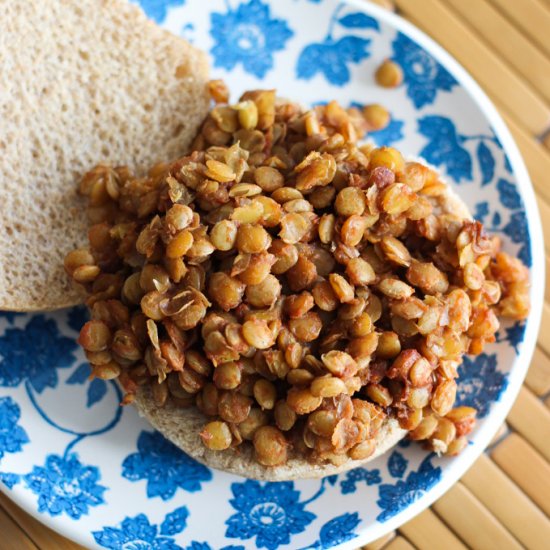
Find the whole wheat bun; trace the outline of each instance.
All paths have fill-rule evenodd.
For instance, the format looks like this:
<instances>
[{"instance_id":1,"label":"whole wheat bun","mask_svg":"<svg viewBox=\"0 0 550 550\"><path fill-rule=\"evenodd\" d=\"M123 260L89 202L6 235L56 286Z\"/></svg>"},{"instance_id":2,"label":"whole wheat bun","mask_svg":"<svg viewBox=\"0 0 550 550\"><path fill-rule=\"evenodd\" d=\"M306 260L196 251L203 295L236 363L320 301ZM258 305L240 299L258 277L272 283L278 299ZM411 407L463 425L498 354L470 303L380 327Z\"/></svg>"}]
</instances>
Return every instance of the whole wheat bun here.
<instances>
[{"instance_id":1,"label":"whole wheat bun","mask_svg":"<svg viewBox=\"0 0 550 550\"><path fill-rule=\"evenodd\" d=\"M407 431L400 428L396 419L387 419L376 436L376 449L373 455L364 460L351 460L342 465L309 463L305 458L290 457L284 465L266 468L257 462L251 445L240 445L237 450L213 451L206 448L202 442L199 433L209 419L194 407L184 409L178 408L168 402L164 407L160 408L155 405L149 388L140 388L134 402L140 415L147 419L151 425L174 444L196 460L210 467L244 477L260 480L277 481L300 479L317 478L339 473L359 466L379 456L395 445L406 435Z\"/></svg>"},{"instance_id":2,"label":"whole wheat bun","mask_svg":"<svg viewBox=\"0 0 550 550\"><path fill-rule=\"evenodd\" d=\"M65 307L82 301L80 295L69 283L63 269L63 258L70 250L87 244L87 224L84 201L77 196L78 178L98 163L126 164L138 172L160 160L167 161L185 153L208 109L209 102L207 91L208 67L205 54L148 21L141 10L123 0L14 0L2 2L0 20L0 309L8 310L38 310Z\"/></svg>"},{"instance_id":3,"label":"whole wheat bun","mask_svg":"<svg viewBox=\"0 0 550 550\"><path fill-rule=\"evenodd\" d=\"M155 405L149 387L143 387L138 390L134 403L139 413L157 430L178 447L198 461L210 467L241 476L258 480L277 481L316 478L341 473L360 466L378 457L393 447L406 435L407 431L400 428L397 419L388 417L375 438L376 448L374 454L364 460L350 460L341 465L309 463L305 458L291 457L284 465L273 467L266 467L256 462L251 444L242 445L235 451L228 450L219 452L207 449L202 442L199 433L209 419L194 407L184 409L176 407L168 401L164 407L160 408ZM443 196L431 199L439 213L451 213L462 218L471 219L471 215L466 205L448 185Z\"/></svg>"}]
</instances>

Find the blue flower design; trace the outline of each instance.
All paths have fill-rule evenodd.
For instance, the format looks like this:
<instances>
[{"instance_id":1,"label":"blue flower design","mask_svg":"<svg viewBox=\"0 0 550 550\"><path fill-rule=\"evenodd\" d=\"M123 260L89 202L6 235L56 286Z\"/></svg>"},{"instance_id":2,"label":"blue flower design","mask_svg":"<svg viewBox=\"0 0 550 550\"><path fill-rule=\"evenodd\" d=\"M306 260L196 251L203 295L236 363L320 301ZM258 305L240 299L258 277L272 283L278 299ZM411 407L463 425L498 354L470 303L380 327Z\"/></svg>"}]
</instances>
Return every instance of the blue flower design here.
<instances>
[{"instance_id":1,"label":"blue flower design","mask_svg":"<svg viewBox=\"0 0 550 550\"><path fill-rule=\"evenodd\" d=\"M25 380L40 394L46 387L55 388L58 382L57 368L66 368L71 366L75 359L73 352L77 349L77 344L74 339L62 336L54 320L46 318L42 315L35 315L24 329L16 328L8 328L0 339L0 386L14 387L18 385Z\"/></svg>"},{"instance_id":2,"label":"blue flower design","mask_svg":"<svg viewBox=\"0 0 550 550\"><path fill-rule=\"evenodd\" d=\"M123 476L132 481L147 479L147 494L150 498L160 496L164 501L172 498L179 487L192 493L201 490L201 482L206 482L212 480L212 474L209 469L188 456L167 440L159 432L152 432L142 431L137 442L138 452L128 456L123 462Z\"/></svg>"},{"instance_id":3,"label":"blue flower design","mask_svg":"<svg viewBox=\"0 0 550 550\"><path fill-rule=\"evenodd\" d=\"M421 463L417 472L413 471L408 474L405 480L399 480L394 484L383 484L379 486L379 498L377 503L382 510L376 519L381 522L386 521L410 505L424 495L426 491L436 484L441 479L441 468L432 466L431 460L434 455L430 454Z\"/></svg>"},{"instance_id":4,"label":"blue flower design","mask_svg":"<svg viewBox=\"0 0 550 550\"><path fill-rule=\"evenodd\" d=\"M341 490L342 494L354 493L357 489L356 485L361 482L365 482L369 486L381 483L382 480L378 469L370 470L363 468L357 468L346 473L346 479L340 482Z\"/></svg>"},{"instance_id":5,"label":"blue flower design","mask_svg":"<svg viewBox=\"0 0 550 550\"><path fill-rule=\"evenodd\" d=\"M73 519L78 519L89 512L88 507L97 506L104 503L103 494L107 488L98 484L100 473L98 467L82 465L77 456L73 453L66 457L55 455L48 455L45 466L34 466L32 472L23 476L27 485L38 497L38 512L47 512L54 517L64 512Z\"/></svg>"},{"instance_id":6,"label":"blue flower design","mask_svg":"<svg viewBox=\"0 0 550 550\"><path fill-rule=\"evenodd\" d=\"M185 3L185 0L139 0L142 8L149 17L158 23L162 23L166 17L168 8L171 6L182 5Z\"/></svg>"},{"instance_id":7,"label":"blue flower design","mask_svg":"<svg viewBox=\"0 0 550 550\"><path fill-rule=\"evenodd\" d=\"M312 513L304 510L306 503L299 502L300 492L294 489L294 482L269 482L262 485L257 481L247 480L242 483L233 483L231 487L234 498L229 502L238 511L225 522L228 526L225 536L244 540L256 537L255 545L259 548L275 549L280 545L290 543L291 536L304 531L306 526L312 522L316 516Z\"/></svg>"},{"instance_id":8,"label":"blue flower design","mask_svg":"<svg viewBox=\"0 0 550 550\"><path fill-rule=\"evenodd\" d=\"M408 462L400 452L394 451L390 456L388 462L388 469L391 476L397 478L401 478L405 472L407 468Z\"/></svg>"},{"instance_id":9,"label":"blue flower design","mask_svg":"<svg viewBox=\"0 0 550 550\"><path fill-rule=\"evenodd\" d=\"M119 527L106 527L100 531L96 531L92 533L97 544L112 550L184 550L177 544L173 538L159 534L159 527L155 524L151 524L148 519L144 514L140 514L132 518L126 517L122 522Z\"/></svg>"},{"instance_id":10,"label":"blue flower design","mask_svg":"<svg viewBox=\"0 0 550 550\"><path fill-rule=\"evenodd\" d=\"M428 53L404 34L399 33L393 43L393 59L402 67L404 74L404 83L407 88L407 95L412 101L416 108L421 108L434 102L439 90L450 91L457 83L453 76Z\"/></svg>"},{"instance_id":11,"label":"blue flower design","mask_svg":"<svg viewBox=\"0 0 550 550\"><path fill-rule=\"evenodd\" d=\"M507 375L497 370L497 358L496 354L490 354L482 353L476 357L472 358L465 356L462 364L458 369L459 382L456 401L457 405L467 405L476 408L478 412L478 418L482 418L488 415L491 403L498 400L500 396L507 386L508 380Z\"/></svg>"},{"instance_id":12,"label":"blue flower design","mask_svg":"<svg viewBox=\"0 0 550 550\"><path fill-rule=\"evenodd\" d=\"M0 459L7 453L15 453L21 451L23 445L30 441L26 432L18 423L20 416L20 409L16 402L10 397L0 397Z\"/></svg>"},{"instance_id":13,"label":"blue flower design","mask_svg":"<svg viewBox=\"0 0 550 550\"><path fill-rule=\"evenodd\" d=\"M463 179L471 179L472 175L472 163L470 155L461 145L463 138L457 134L454 123L448 118L435 115L430 115L422 118L418 121L420 133L429 138L429 143L419 152L420 156L424 158L430 163L436 166L444 166L448 174L455 179L458 184Z\"/></svg>"},{"instance_id":14,"label":"blue flower design","mask_svg":"<svg viewBox=\"0 0 550 550\"><path fill-rule=\"evenodd\" d=\"M211 52L214 58L214 66L231 70L241 62L245 71L259 78L263 78L273 66L273 53L283 49L288 39L293 36L293 32L284 20L271 18L269 3L264 3L260 0L250 0L249 2L240 4L236 10L229 9L226 14L218 13L211 13L211 34L215 42Z\"/></svg>"}]
</instances>

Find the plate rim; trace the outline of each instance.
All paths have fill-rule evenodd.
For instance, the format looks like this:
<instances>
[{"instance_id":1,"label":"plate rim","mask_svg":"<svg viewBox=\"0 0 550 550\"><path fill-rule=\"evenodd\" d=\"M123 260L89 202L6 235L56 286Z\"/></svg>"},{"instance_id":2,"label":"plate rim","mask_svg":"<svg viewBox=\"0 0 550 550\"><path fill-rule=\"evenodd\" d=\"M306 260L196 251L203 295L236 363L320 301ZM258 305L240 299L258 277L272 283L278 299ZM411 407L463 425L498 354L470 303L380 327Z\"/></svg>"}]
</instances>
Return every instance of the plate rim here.
<instances>
[{"instance_id":1,"label":"plate rim","mask_svg":"<svg viewBox=\"0 0 550 550\"><path fill-rule=\"evenodd\" d=\"M532 264L530 268L531 286L531 311L526 324L524 340L510 372L504 398L493 404L491 411L483 425L477 432L474 445L464 450L459 458L453 459L454 467L446 469L440 481L426 491L424 495L393 517L382 523L378 522L372 532L368 529L372 524L357 527L357 536L332 548L339 550L353 550L387 534L412 519L430 506L450 489L485 451L512 407L522 386L536 345L544 305L545 258L542 226L534 189L524 161L510 131L491 100L472 76L451 54L419 28L399 15L365 0L339 0L344 4L350 5L365 13L373 16L394 29L405 34L431 55L452 74L478 107L491 126L509 160L523 201L527 219L532 251ZM35 503L26 492L15 492L0 484L0 491L10 500L32 517L53 531L85 547L89 547L89 534L85 539L79 522L58 522L59 518L39 513ZM330 0L336 5L338 0Z\"/></svg>"}]
</instances>

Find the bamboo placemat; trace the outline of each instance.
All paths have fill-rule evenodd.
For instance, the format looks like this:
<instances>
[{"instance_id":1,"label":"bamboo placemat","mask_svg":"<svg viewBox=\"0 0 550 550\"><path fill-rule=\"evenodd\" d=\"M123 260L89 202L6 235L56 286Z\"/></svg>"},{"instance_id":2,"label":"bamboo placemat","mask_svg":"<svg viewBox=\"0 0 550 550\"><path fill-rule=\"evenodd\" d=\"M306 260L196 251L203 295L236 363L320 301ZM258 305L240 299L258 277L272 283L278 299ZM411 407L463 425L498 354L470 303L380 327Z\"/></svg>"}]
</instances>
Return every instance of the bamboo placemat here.
<instances>
[{"instance_id":1,"label":"bamboo placemat","mask_svg":"<svg viewBox=\"0 0 550 550\"><path fill-rule=\"evenodd\" d=\"M396 531L366 546L367 550L450 550L471 548L475 550L550 549L550 276L547 280L542 324L537 347L523 388L507 420L490 447L458 483L432 506ZM513 134L527 164L537 195L547 249L546 266L550 269L550 0L371 0L389 9L394 9L434 38L469 71L496 104ZM0 493L0 550L76 550L81 548L47 528L21 510Z\"/></svg>"}]
</instances>

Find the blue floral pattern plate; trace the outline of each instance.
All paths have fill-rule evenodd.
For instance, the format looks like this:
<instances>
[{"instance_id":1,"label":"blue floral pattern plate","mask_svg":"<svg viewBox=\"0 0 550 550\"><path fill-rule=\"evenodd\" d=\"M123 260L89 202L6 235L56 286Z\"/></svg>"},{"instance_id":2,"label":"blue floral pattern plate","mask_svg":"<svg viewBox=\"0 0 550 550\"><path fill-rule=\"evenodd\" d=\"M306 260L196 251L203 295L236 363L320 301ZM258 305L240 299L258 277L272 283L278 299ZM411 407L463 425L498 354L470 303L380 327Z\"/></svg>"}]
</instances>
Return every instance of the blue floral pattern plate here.
<instances>
[{"instance_id":1,"label":"blue floral pattern plate","mask_svg":"<svg viewBox=\"0 0 550 550\"><path fill-rule=\"evenodd\" d=\"M459 65L434 43L405 21L364 1L305 0L141 0L143 9L160 25L183 36L210 54L214 75L226 79L235 97L245 89L268 87L309 105L337 98L344 106L380 102L392 111L390 126L369 136L378 144L391 144L440 168L477 217L502 238L505 248L532 267L532 312L527 323L503 325L497 342L476 358L467 358L460 369L459 402L477 407L480 421L466 450L456 459L438 458L405 441L366 467L326 479L264 484L211 470L182 453L140 419L133 408L120 408L121 393L114 383L88 380L89 369L75 340L87 313L82 309L30 315L0 313L0 489L42 522L87 547L115 549L198 550L356 548L397 527L433 502L459 478L485 448L508 411L522 383L535 342L541 311L544 274L542 235L534 196L525 167L510 134L485 95ZM395 59L404 69L404 84L393 90L378 88L372 79L376 66L385 58Z\"/></svg>"}]
</instances>

